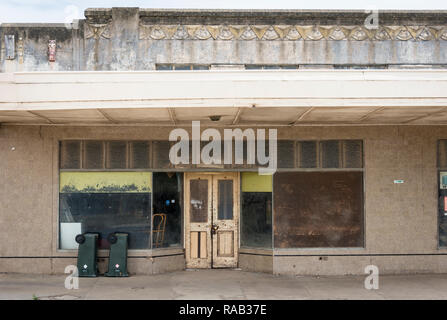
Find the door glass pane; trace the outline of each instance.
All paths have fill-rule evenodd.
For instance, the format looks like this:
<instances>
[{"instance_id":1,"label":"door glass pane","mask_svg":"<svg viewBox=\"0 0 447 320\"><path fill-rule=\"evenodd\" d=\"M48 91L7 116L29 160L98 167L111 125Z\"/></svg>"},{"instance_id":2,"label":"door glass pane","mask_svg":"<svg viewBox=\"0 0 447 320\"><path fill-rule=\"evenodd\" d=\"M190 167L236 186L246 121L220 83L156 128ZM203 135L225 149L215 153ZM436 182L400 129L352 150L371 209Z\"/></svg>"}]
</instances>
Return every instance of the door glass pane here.
<instances>
[{"instance_id":1,"label":"door glass pane","mask_svg":"<svg viewBox=\"0 0 447 320\"><path fill-rule=\"evenodd\" d=\"M229 220L233 219L233 180L219 180L218 183L218 220Z\"/></svg>"},{"instance_id":2,"label":"door glass pane","mask_svg":"<svg viewBox=\"0 0 447 320\"><path fill-rule=\"evenodd\" d=\"M194 180L190 180L190 222L198 223L203 222L208 222L208 180L202 180L196 179Z\"/></svg>"}]
</instances>

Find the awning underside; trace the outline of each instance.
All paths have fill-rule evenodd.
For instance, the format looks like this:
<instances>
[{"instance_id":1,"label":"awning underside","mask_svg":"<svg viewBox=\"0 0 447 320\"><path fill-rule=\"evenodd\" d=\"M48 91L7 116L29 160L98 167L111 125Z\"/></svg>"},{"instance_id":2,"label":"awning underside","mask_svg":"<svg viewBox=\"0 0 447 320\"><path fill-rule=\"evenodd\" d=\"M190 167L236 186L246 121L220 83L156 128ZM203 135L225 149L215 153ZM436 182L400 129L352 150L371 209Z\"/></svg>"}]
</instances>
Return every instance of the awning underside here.
<instances>
[{"instance_id":1,"label":"awning underside","mask_svg":"<svg viewBox=\"0 0 447 320\"><path fill-rule=\"evenodd\" d=\"M268 126L323 124L447 124L447 70L406 70L402 71L378 70L365 71L359 70L329 70L323 71L307 70L244 71L192 71L166 72L160 71L138 72L41 72L0 74L0 123L65 125L100 124L116 125L133 124L156 125L190 125L191 121L200 120L204 125L223 126L263 125ZM219 121L210 121L211 116L221 116Z\"/></svg>"}]
</instances>

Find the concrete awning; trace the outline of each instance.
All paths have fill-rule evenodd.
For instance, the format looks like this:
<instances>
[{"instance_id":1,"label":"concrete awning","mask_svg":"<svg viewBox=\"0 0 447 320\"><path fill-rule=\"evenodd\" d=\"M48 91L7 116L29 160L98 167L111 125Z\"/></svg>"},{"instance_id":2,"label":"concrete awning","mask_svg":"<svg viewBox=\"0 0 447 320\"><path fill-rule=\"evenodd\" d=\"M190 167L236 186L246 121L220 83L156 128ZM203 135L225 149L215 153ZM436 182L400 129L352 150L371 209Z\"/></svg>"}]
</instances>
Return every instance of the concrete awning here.
<instances>
[{"instance_id":1,"label":"concrete awning","mask_svg":"<svg viewBox=\"0 0 447 320\"><path fill-rule=\"evenodd\" d=\"M447 124L447 71L441 70L257 70L220 71L162 71L128 72L29 72L0 74L0 123L61 125L110 124L187 125L193 120L199 120L207 124L211 123L209 116L220 115L222 119L212 125L264 125L269 126L315 124Z\"/></svg>"}]
</instances>

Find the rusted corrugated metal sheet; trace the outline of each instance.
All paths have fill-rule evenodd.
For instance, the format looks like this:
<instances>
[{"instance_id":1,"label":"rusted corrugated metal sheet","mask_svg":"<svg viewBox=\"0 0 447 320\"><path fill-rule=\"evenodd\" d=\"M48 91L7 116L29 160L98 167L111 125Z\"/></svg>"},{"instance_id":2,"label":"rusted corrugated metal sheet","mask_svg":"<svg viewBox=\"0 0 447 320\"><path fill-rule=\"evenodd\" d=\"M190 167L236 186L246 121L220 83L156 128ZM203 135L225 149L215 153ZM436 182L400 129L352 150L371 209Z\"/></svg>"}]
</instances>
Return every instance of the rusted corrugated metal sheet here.
<instances>
[{"instance_id":1,"label":"rusted corrugated metal sheet","mask_svg":"<svg viewBox=\"0 0 447 320\"><path fill-rule=\"evenodd\" d=\"M274 246L279 248L308 247L363 247L363 172L288 172L286 173L276 173L274 177Z\"/></svg>"}]
</instances>

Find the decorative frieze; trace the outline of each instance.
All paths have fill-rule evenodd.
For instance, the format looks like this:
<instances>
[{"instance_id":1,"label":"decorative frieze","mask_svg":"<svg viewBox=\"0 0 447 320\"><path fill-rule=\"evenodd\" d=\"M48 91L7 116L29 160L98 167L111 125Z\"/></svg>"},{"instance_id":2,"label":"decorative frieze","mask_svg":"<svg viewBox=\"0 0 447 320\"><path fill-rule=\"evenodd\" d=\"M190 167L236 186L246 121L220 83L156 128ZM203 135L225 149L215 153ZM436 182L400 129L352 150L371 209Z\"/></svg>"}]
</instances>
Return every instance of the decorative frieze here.
<instances>
[{"instance_id":1,"label":"decorative frieze","mask_svg":"<svg viewBox=\"0 0 447 320\"><path fill-rule=\"evenodd\" d=\"M98 39L100 38L109 39L111 38L110 25L110 23L103 23L99 24L95 23L85 23L85 38L87 39L91 38Z\"/></svg>"},{"instance_id":2,"label":"decorative frieze","mask_svg":"<svg viewBox=\"0 0 447 320\"><path fill-rule=\"evenodd\" d=\"M381 26L376 29L369 29L363 26L312 26L290 25L152 25L140 24L139 33L139 39L144 40L206 40L210 39L217 40L264 40L268 41L283 40L306 40L310 41L327 40L341 41L342 40L363 41L367 40L378 41L394 40L405 41L447 40L447 26ZM101 35L106 38L108 36Z\"/></svg>"}]
</instances>

